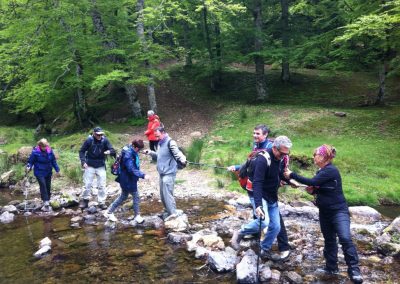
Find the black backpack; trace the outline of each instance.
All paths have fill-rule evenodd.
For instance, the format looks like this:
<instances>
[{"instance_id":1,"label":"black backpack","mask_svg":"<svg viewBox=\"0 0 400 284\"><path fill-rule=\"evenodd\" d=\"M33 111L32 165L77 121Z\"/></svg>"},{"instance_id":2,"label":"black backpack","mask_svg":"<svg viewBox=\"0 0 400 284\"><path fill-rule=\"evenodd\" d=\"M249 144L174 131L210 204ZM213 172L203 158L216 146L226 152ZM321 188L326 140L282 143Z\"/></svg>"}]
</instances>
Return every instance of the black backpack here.
<instances>
[{"instance_id":1,"label":"black backpack","mask_svg":"<svg viewBox=\"0 0 400 284\"><path fill-rule=\"evenodd\" d=\"M178 170L180 170L186 167L186 164L182 163L180 160L176 159L174 155L170 146L170 142L173 140L171 139L169 140L167 145L171 155L175 160L176 161ZM178 147L179 151L182 151L180 152L184 153L183 149L180 147Z\"/></svg>"},{"instance_id":2,"label":"black backpack","mask_svg":"<svg viewBox=\"0 0 400 284\"><path fill-rule=\"evenodd\" d=\"M269 167L271 163L271 158L268 152L264 149L262 150L255 150L250 153L245 163L240 167L238 175L239 182L242 188L248 190L252 190L252 187L250 187L251 181L249 183L249 176L253 176L254 172L256 158L260 155L262 155L266 158L268 166Z\"/></svg>"},{"instance_id":3,"label":"black backpack","mask_svg":"<svg viewBox=\"0 0 400 284\"><path fill-rule=\"evenodd\" d=\"M123 158L125 154L128 149L127 146L124 146L121 151L121 154L117 155L114 162L113 163L110 168L111 168L110 170L111 174L118 176L120 175L122 170L122 166Z\"/></svg>"}]
</instances>

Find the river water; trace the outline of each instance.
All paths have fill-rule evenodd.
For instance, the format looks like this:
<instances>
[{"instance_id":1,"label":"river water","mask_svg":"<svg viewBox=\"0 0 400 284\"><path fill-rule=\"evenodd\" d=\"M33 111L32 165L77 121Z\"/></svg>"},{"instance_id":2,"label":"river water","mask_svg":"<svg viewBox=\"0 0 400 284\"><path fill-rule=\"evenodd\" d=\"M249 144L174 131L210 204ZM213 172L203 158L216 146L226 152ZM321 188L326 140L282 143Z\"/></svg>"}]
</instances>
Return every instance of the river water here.
<instances>
[{"instance_id":1,"label":"river water","mask_svg":"<svg viewBox=\"0 0 400 284\"><path fill-rule=\"evenodd\" d=\"M193 254L186 251L185 246L171 245L166 238L166 233L163 229L157 230L118 226L116 229L111 229L100 222L97 226L83 224L81 229L71 229L70 224L70 216L44 217L31 216L27 217L19 215L13 223L5 225L0 224L0 283L128 283L236 283L236 272L222 274L214 272L204 265L206 261L195 259ZM188 212L189 222L193 224L202 224L208 220L214 215L224 210L224 203L213 199L178 200L178 207ZM32 254L38 250L38 242L45 237L49 237L53 241L51 254L37 261ZM160 202L154 201L144 201L141 207L143 215L152 215L162 211L162 206ZM0 203L5 204L13 197L1 194ZM346 283L341 280L328 280L313 283ZM118 214L127 217L132 213L128 212ZM304 267L291 267L300 272ZM388 212L394 212L393 206Z\"/></svg>"}]
</instances>

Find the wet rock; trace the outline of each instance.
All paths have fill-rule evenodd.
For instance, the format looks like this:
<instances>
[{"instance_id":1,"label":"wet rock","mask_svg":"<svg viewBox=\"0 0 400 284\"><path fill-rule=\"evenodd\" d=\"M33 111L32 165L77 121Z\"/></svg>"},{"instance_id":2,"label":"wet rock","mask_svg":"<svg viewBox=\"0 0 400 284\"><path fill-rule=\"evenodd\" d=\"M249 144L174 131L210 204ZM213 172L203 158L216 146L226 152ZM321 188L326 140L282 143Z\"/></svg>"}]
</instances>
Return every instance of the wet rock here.
<instances>
[{"instance_id":1,"label":"wet rock","mask_svg":"<svg viewBox=\"0 0 400 284\"><path fill-rule=\"evenodd\" d=\"M260 269L260 281L263 282L271 281L267 283L277 283L279 282L281 273L277 270L271 270L269 266L267 265L262 265Z\"/></svg>"},{"instance_id":2,"label":"wet rock","mask_svg":"<svg viewBox=\"0 0 400 284\"><path fill-rule=\"evenodd\" d=\"M389 242L385 243L381 243L379 246L378 244L378 251L385 255L386 256L399 256L400 254L400 244L393 243Z\"/></svg>"},{"instance_id":3,"label":"wet rock","mask_svg":"<svg viewBox=\"0 0 400 284\"><path fill-rule=\"evenodd\" d=\"M163 221L160 217L156 216L151 216L149 217L145 217L145 222L143 224L144 227L149 228L159 229L163 227L164 226L164 222Z\"/></svg>"},{"instance_id":4,"label":"wet rock","mask_svg":"<svg viewBox=\"0 0 400 284\"><path fill-rule=\"evenodd\" d=\"M94 214L98 212L96 211L98 211L96 206L90 206L87 210L87 212L90 214Z\"/></svg>"},{"instance_id":5,"label":"wet rock","mask_svg":"<svg viewBox=\"0 0 400 284\"><path fill-rule=\"evenodd\" d=\"M51 202L50 200L50 205L54 211L55 210L62 208L61 207L61 206L60 202L56 200L52 200Z\"/></svg>"},{"instance_id":6,"label":"wet rock","mask_svg":"<svg viewBox=\"0 0 400 284\"><path fill-rule=\"evenodd\" d=\"M123 253L125 255L123 256L130 257L138 257L143 255L147 252L146 251L138 249L130 249L132 250L128 250Z\"/></svg>"},{"instance_id":7,"label":"wet rock","mask_svg":"<svg viewBox=\"0 0 400 284\"><path fill-rule=\"evenodd\" d=\"M196 259L207 257L208 255L208 254L212 251L207 249L203 247L201 247L200 246L196 248L195 253L195 258L198 258Z\"/></svg>"},{"instance_id":8,"label":"wet rock","mask_svg":"<svg viewBox=\"0 0 400 284\"><path fill-rule=\"evenodd\" d=\"M389 257L385 257L382 261L382 264L387 264L385 265L389 264L393 264L394 262L394 258L390 256L387 256Z\"/></svg>"},{"instance_id":9,"label":"wet rock","mask_svg":"<svg viewBox=\"0 0 400 284\"><path fill-rule=\"evenodd\" d=\"M388 233L396 232L400 232L400 217L397 217L397 218L393 220L393 221L388 227L384 229L384 232L390 232Z\"/></svg>"},{"instance_id":10,"label":"wet rock","mask_svg":"<svg viewBox=\"0 0 400 284\"><path fill-rule=\"evenodd\" d=\"M80 216L76 216L70 219L71 223L78 223L82 221L84 219Z\"/></svg>"},{"instance_id":11,"label":"wet rock","mask_svg":"<svg viewBox=\"0 0 400 284\"><path fill-rule=\"evenodd\" d=\"M192 235L192 240L187 242L187 250L190 251L195 251L197 247L202 246L202 239L204 236L211 235L217 236L218 235L217 232L213 231L209 229L205 229L201 230Z\"/></svg>"},{"instance_id":12,"label":"wet rock","mask_svg":"<svg viewBox=\"0 0 400 284\"><path fill-rule=\"evenodd\" d=\"M70 235L63 236L58 238L58 239L67 244L71 243L75 241L76 241L79 236L79 235L74 234L70 234Z\"/></svg>"},{"instance_id":13,"label":"wet rock","mask_svg":"<svg viewBox=\"0 0 400 284\"><path fill-rule=\"evenodd\" d=\"M70 226L71 228L76 229L80 229L81 228L79 223L71 223Z\"/></svg>"},{"instance_id":14,"label":"wet rock","mask_svg":"<svg viewBox=\"0 0 400 284\"><path fill-rule=\"evenodd\" d=\"M22 202L19 200L13 200L9 202L8 205L12 205L16 206Z\"/></svg>"},{"instance_id":15,"label":"wet rock","mask_svg":"<svg viewBox=\"0 0 400 284\"><path fill-rule=\"evenodd\" d=\"M353 207L349 207L350 214L353 222L357 223L366 224L372 224L376 222L381 220L382 218L381 214L376 210L368 206L351 206Z\"/></svg>"},{"instance_id":16,"label":"wet rock","mask_svg":"<svg viewBox=\"0 0 400 284\"><path fill-rule=\"evenodd\" d=\"M374 255L373 256L369 256L367 260L369 261L367 262L376 263L380 263L381 261L381 260L378 256Z\"/></svg>"},{"instance_id":17,"label":"wet rock","mask_svg":"<svg viewBox=\"0 0 400 284\"><path fill-rule=\"evenodd\" d=\"M235 268L237 256L236 255L236 251L229 247L228 247L223 251L211 251L208 255L208 264L209 262L211 268L219 272L228 272L234 270Z\"/></svg>"},{"instance_id":18,"label":"wet rock","mask_svg":"<svg viewBox=\"0 0 400 284\"><path fill-rule=\"evenodd\" d=\"M5 224L10 223L14 221L14 214L12 213L8 213L10 212L6 211L0 215L0 222Z\"/></svg>"},{"instance_id":19,"label":"wet rock","mask_svg":"<svg viewBox=\"0 0 400 284\"><path fill-rule=\"evenodd\" d=\"M299 274L293 271L291 271L287 273L287 277L289 281L289 283L296 284L298 284L303 283L302 278Z\"/></svg>"},{"instance_id":20,"label":"wet rock","mask_svg":"<svg viewBox=\"0 0 400 284\"><path fill-rule=\"evenodd\" d=\"M236 278L238 283L256 283L257 281L257 266L256 268L257 262L257 257L254 251L250 249L244 253L244 254L241 260L236 266Z\"/></svg>"},{"instance_id":21,"label":"wet rock","mask_svg":"<svg viewBox=\"0 0 400 284\"><path fill-rule=\"evenodd\" d=\"M168 240L172 243L179 244L179 243L183 244L192 239L192 237L190 234L186 234L181 232L172 232L168 234Z\"/></svg>"},{"instance_id":22,"label":"wet rock","mask_svg":"<svg viewBox=\"0 0 400 284\"><path fill-rule=\"evenodd\" d=\"M200 244L204 247L209 248L213 250L216 249L223 250L225 247L225 245L221 237L220 237L216 235L206 235L199 239L199 241L197 241L202 243Z\"/></svg>"},{"instance_id":23,"label":"wet rock","mask_svg":"<svg viewBox=\"0 0 400 284\"><path fill-rule=\"evenodd\" d=\"M33 254L35 258L41 258L47 254L51 251L51 247L47 245L45 246L44 246L37 251Z\"/></svg>"},{"instance_id":24,"label":"wet rock","mask_svg":"<svg viewBox=\"0 0 400 284\"><path fill-rule=\"evenodd\" d=\"M41 248L45 246L51 246L52 242L50 239L51 238L46 237L42 239L39 244L39 248Z\"/></svg>"},{"instance_id":25,"label":"wet rock","mask_svg":"<svg viewBox=\"0 0 400 284\"><path fill-rule=\"evenodd\" d=\"M6 212L13 213L17 214L18 213L18 209L13 205L7 205L3 207L2 207L1 211L2 213Z\"/></svg>"},{"instance_id":26,"label":"wet rock","mask_svg":"<svg viewBox=\"0 0 400 284\"><path fill-rule=\"evenodd\" d=\"M166 229L169 230L177 232L186 231L189 226L188 218L186 214L181 214L183 215L171 215L165 220L164 224Z\"/></svg>"},{"instance_id":27,"label":"wet rock","mask_svg":"<svg viewBox=\"0 0 400 284\"><path fill-rule=\"evenodd\" d=\"M94 221L96 218L96 216L91 214L87 214L83 216L83 217L86 223L87 220L88 221Z\"/></svg>"}]
</instances>

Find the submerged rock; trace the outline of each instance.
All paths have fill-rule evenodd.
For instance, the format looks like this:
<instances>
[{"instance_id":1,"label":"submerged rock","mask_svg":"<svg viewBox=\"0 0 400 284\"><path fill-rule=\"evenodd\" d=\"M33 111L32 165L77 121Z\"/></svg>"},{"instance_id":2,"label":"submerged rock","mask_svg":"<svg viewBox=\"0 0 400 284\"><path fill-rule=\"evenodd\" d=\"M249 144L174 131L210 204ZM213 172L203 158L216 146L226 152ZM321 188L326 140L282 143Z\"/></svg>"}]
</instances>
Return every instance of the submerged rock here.
<instances>
[{"instance_id":1,"label":"submerged rock","mask_svg":"<svg viewBox=\"0 0 400 284\"><path fill-rule=\"evenodd\" d=\"M168 234L168 240L172 243L179 244L179 243L183 244L192 239L192 237L190 234L186 234L181 232L172 232Z\"/></svg>"},{"instance_id":2,"label":"submerged rock","mask_svg":"<svg viewBox=\"0 0 400 284\"><path fill-rule=\"evenodd\" d=\"M128 250L124 252L124 256L129 257L138 257L143 255L147 252L146 251L138 249L130 249L132 250Z\"/></svg>"}]
</instances>

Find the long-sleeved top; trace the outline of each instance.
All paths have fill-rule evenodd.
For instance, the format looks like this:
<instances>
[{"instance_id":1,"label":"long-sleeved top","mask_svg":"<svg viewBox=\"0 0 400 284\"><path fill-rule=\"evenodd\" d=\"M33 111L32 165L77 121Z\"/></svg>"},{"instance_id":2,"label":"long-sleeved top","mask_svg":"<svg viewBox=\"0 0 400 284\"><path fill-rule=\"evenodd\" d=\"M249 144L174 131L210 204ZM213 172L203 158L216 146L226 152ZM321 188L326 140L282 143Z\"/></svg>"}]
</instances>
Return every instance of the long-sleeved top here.
<instances>
[{"instance_id":1,"label":"long-sleeved top","mask_svg":"<svg viewBox=\"0 0 400 284\"><path fill-rule=\"evenodd\" d=\"M155 129L159 127L161 123L159 118L157 115L153 115L149 117L148 118L149 122L148 123L147 130L145 131L145 135L147 136L149 141L157 141L157 138L156 138L154 133Z\"/></svg>"},{"instance_id":2,"label":"long-sleeved top","mask_svg":"<svg viewBox=\"0 0 400 284\"><path fill-rule=\"evenodd\" d=\"M333 209L347 209L347 203L343 193L342 186L342 181L341 176L338 169L332 164L329 164L317 171L316 175L312 178L307 178L299 175L293 172L291 173L290 177L303 184L316 187L314 191L316 195L316 203L320 210Z\"/></svg>"},{"instance_id":3,"label":"long-sleeved top","mask_svg":"<svg viewBox=\"0 0 400 284\"><path fill-rule=\"evenodd\" d=\"M123 149L123 155L121 163L121 172L115 181L119 182L122 189L131 192L137 191L137 183L140 178L144 178L145 174L140 170L140 160L138 155L131 146L125 146Z\"/></svg>"},{"instance_id":4,"label":"long-sleeved top","mask_svg":"<svg viewBox=\"0 0 400 284\"><path fill-rule=\"evenodd\" d=\"M253 183L254 198L256 207L262 206L262 198L269 202L277 202L278 198L278 189L280 185L280 181L283 179L286 180L283 175L284 170L284 166L283 159L277 160L273 154L272 148L267 150L268 154L269 153L271 160L270 166L268 166L268 162L264 155L258 155L255 164Z\"/></svg>"},{"instance_id":5,"label":"long-sleeved top","mask_svg":"<svg viewBox=\"0 0 400 284\"><path fill-rule=\"evenodd\" d=\"M47 177L52 175L52 171L53 167L58 173L60 171L59 167L56 161L55 155L50 147L46 147L46 151L41 151L40 146L35 146L37 147L34 147L27 164L27 167L32 168L33 165L34 169L34 175L37 177Z\"/></svg>"},{"instance_id":6,"label":"long-sleeved top","mask_svg":"<svg viewBox=\"0 0 400 284\"><path fill-rule=\"evenodd\" d=\"M176 159L183 163L186 161L186 157L184 155L179 149L177 145L176 141L172 140L167 134L163 139L159 141L157 152L150 151L152 159L157 161L157 170L160 175L176 174L177 170L177 164ZM168 144L171 148L169 150Z\"/></svg>"},{"instance_id":7,"label":"long-sleeved top","mask_svg":"<svg viewBox=\"0 0 400 284\"><path fill-rule=\"evenodd\" d=\"M105 151L110 150L110 154L113 155L115 154L115 151L108 139L104 136L99 140L91 135L85 141L81 147L79 152L79 156L82 166L85 162L89 167L97 168L105 166L105 160L106 156L104 153Z\"/></svg>"}]
</instances>

